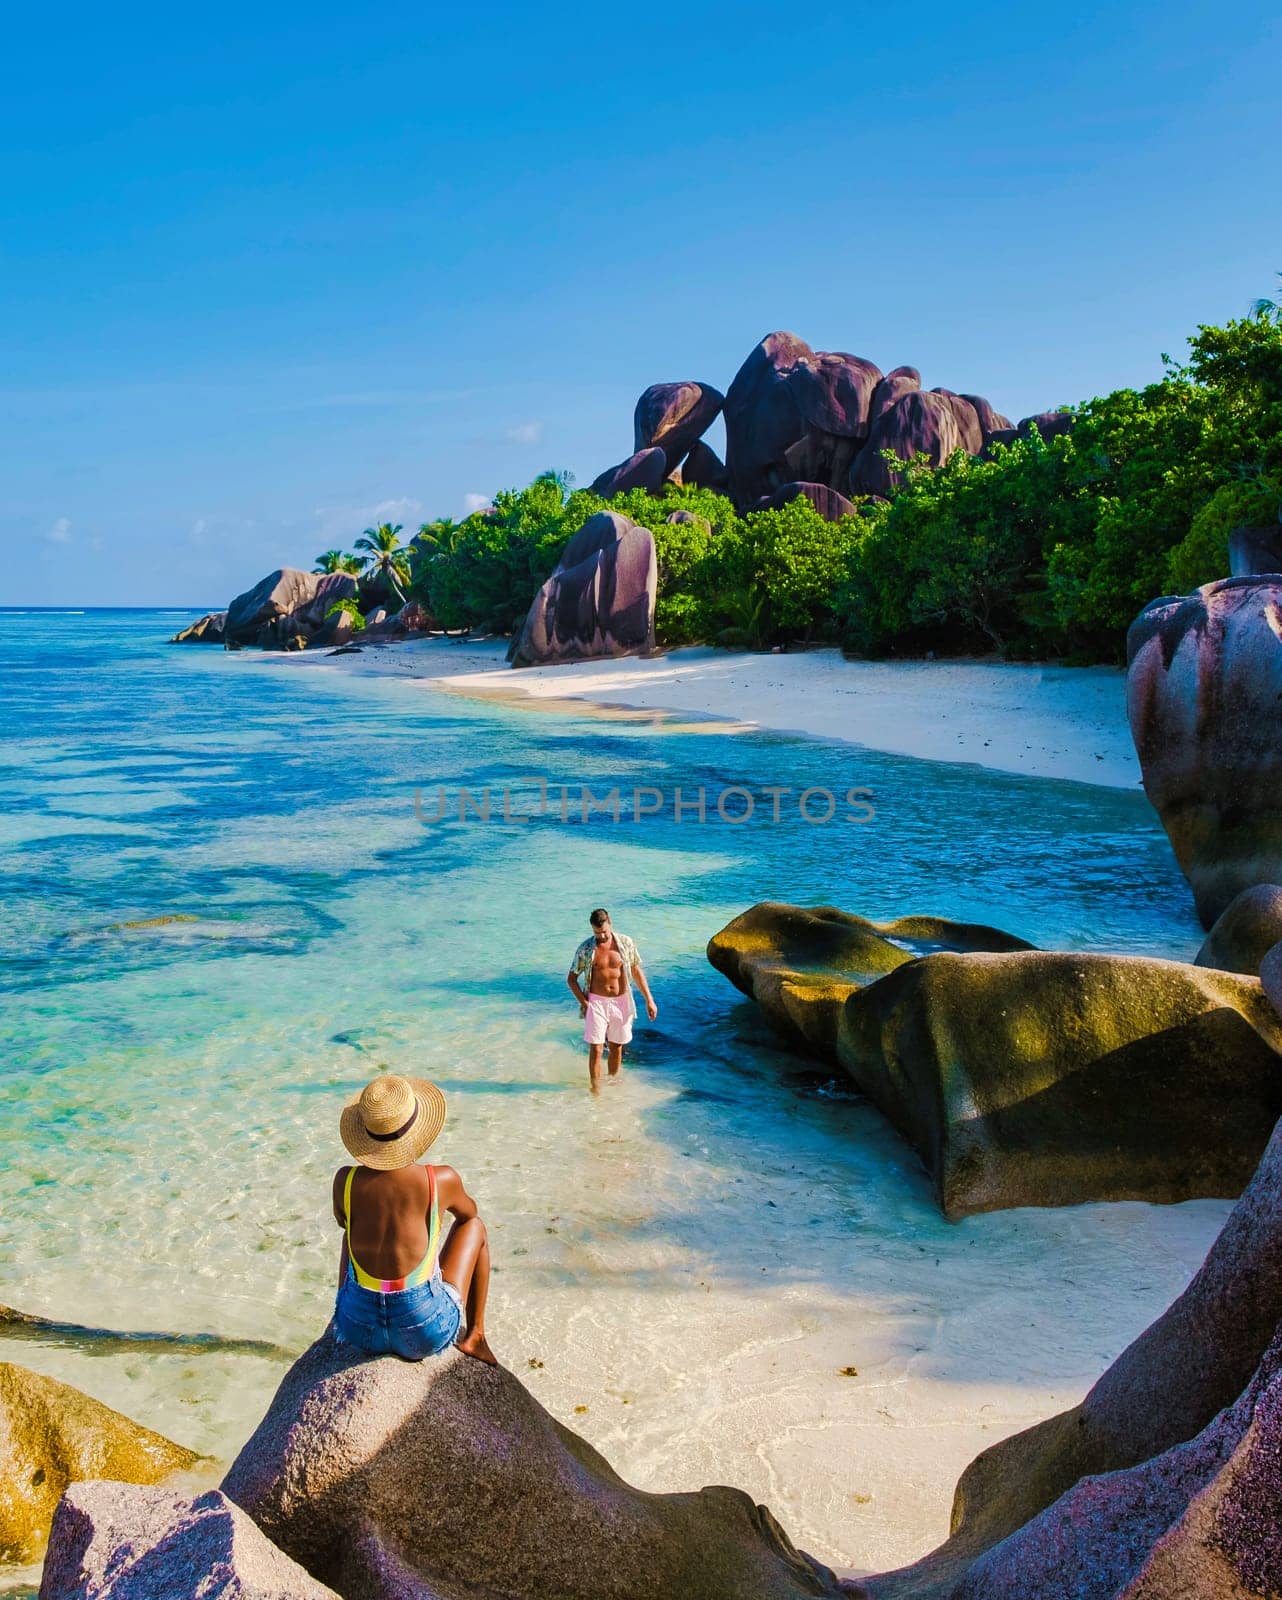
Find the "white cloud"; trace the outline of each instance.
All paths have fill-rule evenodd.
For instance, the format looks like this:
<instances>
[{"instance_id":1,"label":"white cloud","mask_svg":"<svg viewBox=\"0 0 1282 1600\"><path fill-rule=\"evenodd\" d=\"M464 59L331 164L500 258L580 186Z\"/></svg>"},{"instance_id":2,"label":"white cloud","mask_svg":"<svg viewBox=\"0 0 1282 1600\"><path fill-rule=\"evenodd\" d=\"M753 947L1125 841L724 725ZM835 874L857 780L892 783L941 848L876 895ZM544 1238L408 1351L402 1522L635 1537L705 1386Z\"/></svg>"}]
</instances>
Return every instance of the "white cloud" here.
<instances>
[{"instance_id":1,"label":"white cloud","mask_svg":"<svg viewBox=\"0 0 1282 1600\"><path fill-rule=\"evenodd\" d=\"M66 544L71 542L71 521L65 517L60 517L53 525L49 531L47 537L50 542L56 544Z\"/></svg>"},{"instance_id":2,"label":"white cloud","mask_svg":"<svg viewBox=\"0 0 1282 1600\"><path fill-rule=\"evenodd\" d=\"M322 539L350 542L361 535L365 529L386 522L393 524L399 523L409 531L413 531L424 518L423 502L409 497L388 498L373 505L341 505L316 508L314 514L317 520L316 535Z\"/></svg>"},{"instance_id":3,"label":"white cloud","mask_svg":"<svg viewBox=\"0 0 1282 1600\"><path fill-rule=\"evenodd\" d=\"M492 497L474 492L470 492L464 495L464 507L465 515L469 515L477 511L488 508L492 503Z\"/></svg>"},{"instance_id":4,"label":"white cloud","mask_svg":"<svg viewBox=\"0 0 1282 1600\"><path fill-rule=\"evenodd\" d=\"M505 436L508 441L524 445L533 445L539 443L543 435L544 423L540 420L528 420L519 423L507 430Z\"/></svg>"}]
</instances>

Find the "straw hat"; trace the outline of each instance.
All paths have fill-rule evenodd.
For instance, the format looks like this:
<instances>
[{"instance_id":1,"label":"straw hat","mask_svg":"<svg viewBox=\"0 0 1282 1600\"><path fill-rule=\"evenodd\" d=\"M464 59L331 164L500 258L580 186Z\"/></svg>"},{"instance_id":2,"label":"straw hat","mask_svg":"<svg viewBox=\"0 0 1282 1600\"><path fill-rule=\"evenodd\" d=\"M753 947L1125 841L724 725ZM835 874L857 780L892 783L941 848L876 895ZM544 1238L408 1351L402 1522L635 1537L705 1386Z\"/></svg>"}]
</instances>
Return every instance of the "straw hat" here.
<instances>
[{"instance_id":1,"label":"straw hat","mask_svg":"<svg viewBox=\"0 0 1282 1600\"><path fill-rule=\"evenodd\" d=\"M340 1135L348 1151L364 1166L381 1170L396 1169L416 1162L438 1136L447 1118L443 1091L427 1080L384 1074L371 1081L341 1112Z\"/></svg>"}]
</instances>

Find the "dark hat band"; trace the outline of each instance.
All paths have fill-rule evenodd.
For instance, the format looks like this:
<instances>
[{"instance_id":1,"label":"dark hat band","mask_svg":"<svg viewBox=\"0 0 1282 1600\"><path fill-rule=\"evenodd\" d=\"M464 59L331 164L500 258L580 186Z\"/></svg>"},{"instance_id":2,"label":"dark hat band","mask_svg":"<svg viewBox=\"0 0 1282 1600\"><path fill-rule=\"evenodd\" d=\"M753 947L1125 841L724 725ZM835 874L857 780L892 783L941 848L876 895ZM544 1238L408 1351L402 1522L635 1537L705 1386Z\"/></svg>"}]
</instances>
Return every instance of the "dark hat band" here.
<instances>
[{"instance_id":1,"label":"dark hat band","mask_svg":"<svg viewBox=\"0 0 1282 1600\"><path fill-rule=\"evenodd\" d=\"M410 1131L418 1117L420 1107L416 1096L414 1109L409 1118L400 1128L388 1133L376 1133L371 1130L362 1121L362 1127L369 1138L378 1142L390 1142L402 1137Z\"/></svg>"}]
</instances>

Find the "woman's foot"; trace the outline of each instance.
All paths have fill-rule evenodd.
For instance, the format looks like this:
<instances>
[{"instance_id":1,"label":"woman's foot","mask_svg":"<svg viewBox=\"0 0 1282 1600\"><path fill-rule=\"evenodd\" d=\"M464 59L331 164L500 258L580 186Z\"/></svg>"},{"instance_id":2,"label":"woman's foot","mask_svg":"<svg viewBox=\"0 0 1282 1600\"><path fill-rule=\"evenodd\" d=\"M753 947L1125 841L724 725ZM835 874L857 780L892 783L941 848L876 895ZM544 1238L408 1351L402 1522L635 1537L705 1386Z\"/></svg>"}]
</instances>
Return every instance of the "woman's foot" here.
<instances>
[{"instance_id":1,"label":"woman's foot","mask_svg":"<svg viewBox=\"0 0 1282 1600\"><path fill-rule=\"evenodd\" d=\"M483 1331L470 1331L456 1341L456 1347L464 1354L493 1366L498 1366L497 1359L490 1348Z\"/></svg>"}]
</instances>

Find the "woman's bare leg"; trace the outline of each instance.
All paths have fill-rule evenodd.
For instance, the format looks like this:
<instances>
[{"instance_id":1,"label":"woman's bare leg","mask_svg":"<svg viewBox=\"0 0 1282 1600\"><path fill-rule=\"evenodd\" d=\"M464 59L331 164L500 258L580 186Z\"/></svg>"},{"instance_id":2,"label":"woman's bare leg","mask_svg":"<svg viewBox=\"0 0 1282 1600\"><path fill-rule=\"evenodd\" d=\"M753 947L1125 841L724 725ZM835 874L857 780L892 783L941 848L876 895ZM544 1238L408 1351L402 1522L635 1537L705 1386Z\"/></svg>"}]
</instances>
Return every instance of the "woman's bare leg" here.
<instances>
[{"instance_id":1,"label":"woman's bare leg","mask_svg":"<svg viewBox=\"0 0 1282 1600\"><path fill-rule=\"evenodd\" d=\"M455 1343L465 1354L494 1365L498 1365L485 1337L484 1320L490 1273L490 1257L486 1226L478 1216L467 1221L454 1224L440 1254L441 1275L458 1290L466 1307L466 1332Z\"/></svg>"}]
</instances>

